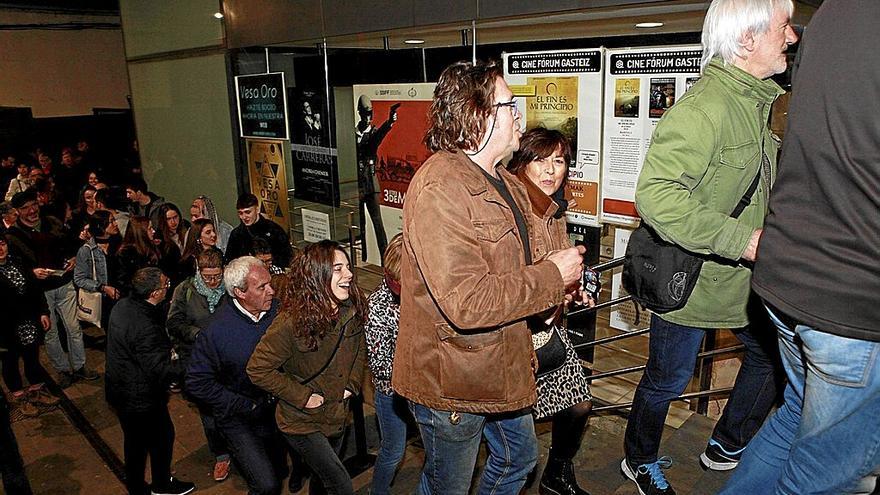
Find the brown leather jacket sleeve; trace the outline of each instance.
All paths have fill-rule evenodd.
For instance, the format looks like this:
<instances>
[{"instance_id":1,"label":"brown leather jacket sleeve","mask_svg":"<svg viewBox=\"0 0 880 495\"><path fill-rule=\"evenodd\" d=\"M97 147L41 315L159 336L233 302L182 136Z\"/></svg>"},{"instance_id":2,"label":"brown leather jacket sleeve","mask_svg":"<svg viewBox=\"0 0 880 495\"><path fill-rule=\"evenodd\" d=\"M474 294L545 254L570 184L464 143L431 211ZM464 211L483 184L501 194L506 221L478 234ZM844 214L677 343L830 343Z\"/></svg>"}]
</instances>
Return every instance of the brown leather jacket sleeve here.
<instances>
[{"instance_id":1,"label":"brown leather jacket sleeve","mask_svg":"<svg viewBox=\"0 0 880 495\"><path fill-rule=\"evenodd\" d=\"M450 188L447 184L427 183L415 199L417 203L412 208L432 212L431 222L422 215L420 223L413 221L409 226L409 239L420 269L431 293L447 319L457 328L470 329L497 327L528 316L563 302L564 294L562 278L553 262L540 262L534 265L517 267L512 271L497 273L493 271L482 250L480 235L490 241L499 239L510 231L509 222L493 222L489 218L485 223L461 213L460 208L469 202L461 195L468 194L466 187ZM520 250L504 250L503 256L523 256ZM512 266L511 260L505 260L504 265Z\"/></svg>"}]
</instances>

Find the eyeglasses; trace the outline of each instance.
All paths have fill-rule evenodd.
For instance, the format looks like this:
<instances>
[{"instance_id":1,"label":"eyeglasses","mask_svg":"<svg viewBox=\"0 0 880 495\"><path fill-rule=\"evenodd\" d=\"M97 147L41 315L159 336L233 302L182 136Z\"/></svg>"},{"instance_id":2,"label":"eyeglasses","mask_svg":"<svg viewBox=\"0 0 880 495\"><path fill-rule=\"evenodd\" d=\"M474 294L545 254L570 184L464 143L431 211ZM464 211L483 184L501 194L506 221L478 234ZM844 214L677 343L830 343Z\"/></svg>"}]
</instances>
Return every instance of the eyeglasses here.
<instances>
[{"instance_id":1,"label":"eyeglasses","mask_svg":"<svg viewBox=\"0 0 880 495\"><path fill-rule=\"evenodd\" d=\"M214 275L209 275L201 274L201 277L207 282L214 282L219 281L221 280L223 276L222 274Z\"/></svg>"},{"instance_id":2,"label":"eyeglasses","mask_svg":"<svg viewBox=\"0 0 880 495\"><path fill-rule=\"evenodd\" d=\"M493 106L497 108L502 107L507 107L511 113L511 115L515 115L520 112L518 111L516 100L512 100L507 102L497 103Z\"/></svg>"}]
</instances>

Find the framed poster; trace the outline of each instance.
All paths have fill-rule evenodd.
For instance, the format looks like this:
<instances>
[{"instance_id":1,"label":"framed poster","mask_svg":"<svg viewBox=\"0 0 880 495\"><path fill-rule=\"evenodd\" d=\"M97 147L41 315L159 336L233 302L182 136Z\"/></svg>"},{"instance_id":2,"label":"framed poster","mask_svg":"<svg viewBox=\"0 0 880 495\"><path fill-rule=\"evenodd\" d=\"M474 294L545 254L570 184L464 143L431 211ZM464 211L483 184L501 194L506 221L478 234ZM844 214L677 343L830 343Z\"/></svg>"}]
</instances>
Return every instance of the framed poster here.
<instances>
[{"instance_id":1,"label":"framed poster","mask_svg":"<svg viewBox=\"0 0 880 495\"><path fill-rule=\"evenodd\" d=\"M287 101L284 78L284 74L279 72L251 75L235 76L236 83L237 105L241 138L265 138L289 140L287 121Z\"/></svg>"}]
</instances>

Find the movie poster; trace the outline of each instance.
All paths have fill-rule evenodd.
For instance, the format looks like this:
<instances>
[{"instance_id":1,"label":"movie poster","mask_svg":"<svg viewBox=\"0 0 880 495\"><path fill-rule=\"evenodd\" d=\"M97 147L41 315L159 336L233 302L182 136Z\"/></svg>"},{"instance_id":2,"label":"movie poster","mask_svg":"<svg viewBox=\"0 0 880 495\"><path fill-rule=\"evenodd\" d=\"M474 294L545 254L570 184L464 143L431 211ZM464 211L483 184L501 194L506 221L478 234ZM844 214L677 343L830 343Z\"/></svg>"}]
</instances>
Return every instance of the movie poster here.
<instances>
[{"instance_id":1,"label":"movie poster","mask_svg":"<svg viewBox=\"0 0 880 495\"><path fill-rule=\"evenodd\" d=\"M572 141L572 161L569 165L569 175L566 187L574 200L570 202L566 217L570 224L598 227L602 107L602 67L603 55L601 49L587 49L503 54L505 78L514 93L527 130L539 126L559 130Z\"/></svg>"},{"instance_id":2,"label":"movie poster","mask_svg":"<svg viewBox=\"0 0 880 495\"><path fill-rule=\"evenodd\" d=\"M701 51L699 46L691 45L659 48L618 49L605 51L605 113L603 140L601 222L635 226L639 219L634 200L635 188L654 129L665 112L679 100L687 88L699 75Z\"/></svg>"},{"instance_id":3,"label":"movie poster","mask_svg":"<svg viewBox=\"0 0 880 495\"><path fill-rule=\"evenodd\" d=\"M289 212L283 148L284 141L246 139L248 166L248 171L252 193L258 197L260 204L260 213L281 226L285 231L289 231Z\"/></svg>"},{"instance_id":4,"label":"movie poster","mask_svg":"<svg viewBox=\"0 0 880 495\"><path fill-rule=\"evenodd\" d=\"M381 254L390 239L402 230L402 209L409 183L417 170L431 154L422 142L428 127L428 114L435 84L431 83L411 84L357 85L352 88L355 106L355 129L357 152L360 224L366 262L381 265Z\"/></svg>"},{"instance_id":5,"label":"movie poster","mask_svg":"<svg viewBox=\"0 0 880 495\"><path fill-rule=\"evenodd\" d=\"M639 114L640 79L636 78L623 78L615 80L614 106L614 116L620 118L638 118Z\"/></svg>"},{"instance_id":6,"label":"movie poster","mask_svg":"<svg viewBox=\"0 0 880 495\"><path fill-rule=\"evenodd\" d=\"M676 86L674 78L650 78L649 118L660 119L667 109L673 105L675 101L675 88Z\"/></svg>"},{"instance_id":7,"label":"movie poster","mask_svg":"<svg viewBox=\"0 0 880 495\"><path fill-rule=\"evenodd\" d=\"M291 116L291 148L294 189L294 198L335 207L340 207L337 151L335 147L330 147L326 97L322 91L295 88L291 88L292 99Z\"/></svg>"}]
</instances>

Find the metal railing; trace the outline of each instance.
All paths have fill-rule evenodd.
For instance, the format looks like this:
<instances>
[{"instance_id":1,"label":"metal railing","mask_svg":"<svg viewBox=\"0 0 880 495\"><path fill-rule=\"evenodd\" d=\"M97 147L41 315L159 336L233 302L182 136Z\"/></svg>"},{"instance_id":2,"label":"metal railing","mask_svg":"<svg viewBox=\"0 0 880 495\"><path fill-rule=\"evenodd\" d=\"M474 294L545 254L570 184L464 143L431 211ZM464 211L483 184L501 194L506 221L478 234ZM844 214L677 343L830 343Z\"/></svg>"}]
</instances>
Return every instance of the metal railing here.
<instances>
[{"instance_id":1,"label":"metal railing","mask_svg":"<svg viewBox=\"0 0 880 495\"><path fill-rule=\"evenodd\" d=\"M697 356L698 365L695 374L699 383L698 391L681 394L673 400L685 400L698 399L690 407L698 413L705 415L708 410L709 398L714 396L723 397L729 396L733 387L711 388L711 378L715 357L724 354L740 353L746 348L743 344L720 348L715 348L717 329L708 329L700 351ZM650 328L645 328L611 336L595 339L591 341L575 345L576 350L587 349L648 334ZM584 364L590 372L587 380L591 382L646 370L646 365L629 366L597 373L593 373L593 369ZM600 303L592 307L579 309L569 312L568 316L584 313L597 311L631 301L638 306L630 294ZM620 257L592 266L591 269L599 273L623 266L625 258ZM620 402L616 403L606 403L593 408L593 412L610 411L615 411L631 407L633 402Z\"/></svg>"}]
</instances>

